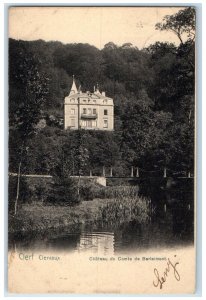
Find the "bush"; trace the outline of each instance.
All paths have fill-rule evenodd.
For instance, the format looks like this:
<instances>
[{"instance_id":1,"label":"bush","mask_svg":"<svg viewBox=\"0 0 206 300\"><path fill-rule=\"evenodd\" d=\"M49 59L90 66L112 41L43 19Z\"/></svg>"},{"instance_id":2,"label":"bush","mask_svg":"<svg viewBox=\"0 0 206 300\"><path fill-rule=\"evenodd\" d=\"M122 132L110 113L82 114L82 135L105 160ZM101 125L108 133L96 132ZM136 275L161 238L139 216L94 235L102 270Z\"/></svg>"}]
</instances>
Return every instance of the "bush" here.
<instances>
[{"instance_id":1,"label":"bush","mask_svg":"<svg viewBox=\"0 0 206 300\"><path fill-rule=\"evenodd\" d=\"M101 191L101 186L91 181L82 181L80 185L80 196L82 200L86 201L93 200L95 198L101 198L99 197L98 196L100 189Z\"/></svg>"},{"instance_id":2,"label":"bush","mask_svg":"<svg viewBox=\"0 0 206 300\"><path fill-rule=\"evenodd\" d=\"M140 197L134 195L132 196L114 198L113 201L111 201L107 202L107 205L99 208L99 212L100 218L103 222L108 222L117 224L125 223L123 222L135 220L141 223L146 222L148 221L150 216L151 210L151 200L146 198Z\"/></svg>"},{"instance_id":3,"label":"bush","mask_svg":"<svg viewBox=\"0 0 206 300\"><path fill-rule=\"evenodd\" d=\"M106 199L121 198L137 196L138 195L139 187L137 186L106 186L108 187L99 186L95 185L93 188L93 197L95 198Z\"/></svg>"},{"instance_id":4,"label":"bush","mask_svg":"<svg viewBox=\"0 0 206 300\"><path fill-rule=\"evenodd\" d=\"M53 180L50 191L47 198L47 203L50 203L54 205L71 205L78 204L80 201L80 197L78 197L78 194L77 185L74 179L72 179L69 177L59 176L61 177L56 176Z\"/></svg>"},{"instance_id":5,"label":"bush","mask_svg":"<svg viewBox=\"0 0 206 300\"><path fill-rule=\"evenodd\" d=\"M95 199L96 198L105 199L122 198L129 197L133 197L137 196L139 191L139 187L137 186L114 186L106 187L100 186L100 185L93 182L82 182L81 184L80 191L81 199L86 201Z\"/></svg>"}]
</instances>

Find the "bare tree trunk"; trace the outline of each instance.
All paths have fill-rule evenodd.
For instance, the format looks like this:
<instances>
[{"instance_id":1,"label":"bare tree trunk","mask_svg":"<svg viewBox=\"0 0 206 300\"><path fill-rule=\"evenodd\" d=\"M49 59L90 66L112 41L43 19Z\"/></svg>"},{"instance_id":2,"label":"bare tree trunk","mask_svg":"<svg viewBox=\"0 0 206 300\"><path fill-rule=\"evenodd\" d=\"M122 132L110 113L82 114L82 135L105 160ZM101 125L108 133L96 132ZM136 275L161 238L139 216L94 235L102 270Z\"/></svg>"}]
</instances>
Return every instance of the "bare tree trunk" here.
<instances>
[{"instance_id":1,"label":"bare tree trunk","mask_svg":"<svg viewBox=\"0 0 206 300\"><path fill-rule=\"evenodd\" d=\"M21 173L21 161L20 161L18 169L17 185L17 190L15 204L14 214L15 216L17 212L17 208L19 196L20 179Z\"/></svg>"}]
</instances>

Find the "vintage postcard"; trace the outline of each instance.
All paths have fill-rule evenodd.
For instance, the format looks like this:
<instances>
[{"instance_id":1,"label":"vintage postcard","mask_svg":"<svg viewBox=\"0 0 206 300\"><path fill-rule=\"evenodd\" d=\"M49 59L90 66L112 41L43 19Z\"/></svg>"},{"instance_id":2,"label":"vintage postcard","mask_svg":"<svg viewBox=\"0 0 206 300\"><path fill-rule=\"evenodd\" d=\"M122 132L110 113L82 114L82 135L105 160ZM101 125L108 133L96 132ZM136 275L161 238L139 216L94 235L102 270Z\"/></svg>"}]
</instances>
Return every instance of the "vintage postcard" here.
<instances>
[{"instance_id":1,"label":"vintage postcard","mask_svg":"<svg viewBox=\"0 0 206 300\"><path fill-rule=\"evenodd\" d=\"M195 48L196 10L193 6L142 7L138 6L91 6L41 7L11 6L9 10L8 44L9 90L9 169L8 230L8 293L13 294L70 294L97 295L104 294L125 295L168 294L194 294L196 286L196 161L195 147L196 133L196 80Z\"/></svg>"}]
</instances>

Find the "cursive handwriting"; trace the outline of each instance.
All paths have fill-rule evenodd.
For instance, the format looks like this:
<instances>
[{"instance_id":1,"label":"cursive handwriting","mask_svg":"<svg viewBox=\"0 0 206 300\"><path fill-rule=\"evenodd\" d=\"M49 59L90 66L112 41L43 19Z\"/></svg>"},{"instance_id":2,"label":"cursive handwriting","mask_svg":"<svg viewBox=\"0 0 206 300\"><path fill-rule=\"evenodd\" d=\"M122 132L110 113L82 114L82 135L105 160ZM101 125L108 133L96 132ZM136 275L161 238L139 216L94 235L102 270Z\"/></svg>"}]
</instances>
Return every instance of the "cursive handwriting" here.
<instances>
[{"instance_id":1,"label":"cursive handwriting","mask_svg":"<svg viewBox=\"0 0 206 300\"><path fill-rule=\"evenodd\" d=\"M170 259L168 257L167 266L163 274L163 276L160 276L159 272L155 267L154 272L156 279L153 283L154 286L157 287L159 286L160 289L162 289L163 285L166 281L169 274L172 269L173 273L173 274L176 280L179 281L180 281L180 275L177 269L177 266L179 263L180 262L172 263ZM176 255L175 256L176 258Z\"/></svg>"}]
</instances>

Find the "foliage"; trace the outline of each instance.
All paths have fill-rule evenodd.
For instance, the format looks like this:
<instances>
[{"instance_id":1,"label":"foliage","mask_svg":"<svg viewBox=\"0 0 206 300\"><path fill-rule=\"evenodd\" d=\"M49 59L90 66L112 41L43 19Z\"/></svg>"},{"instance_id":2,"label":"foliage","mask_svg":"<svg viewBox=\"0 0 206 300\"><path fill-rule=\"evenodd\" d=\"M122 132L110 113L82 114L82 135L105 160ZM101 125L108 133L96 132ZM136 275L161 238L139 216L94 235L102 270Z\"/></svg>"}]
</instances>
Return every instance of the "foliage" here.
<instances>
[{"instance_id":1,"label":"foliage","mask_svg":"<svg viewBox=\"0 0 206 300\"><path fill-rule=\"evenodd\" d=\"M117 223L122 224L126 222L127 221L133 221L133 220L137 221L141 223L145 222L149 220L150 212L150 200L136 196L130 197L121 197L119 194L119 197L110 202L109 203L108 201L106 206L100 207L100 215L101 215L100 219L101 219L103 223L116 223L113 225L117 225Z\"/></svg>"},{"instance_id":2,"label":"foliage","mask_svg":"<svg viewBox=\"0 0 206 300\"><path fill-rule=\"evenodd\" d=\"M78 204L78 198L76 184L74 180L69 177L60 177L56 176L53 180L50 191L48 194L47 200L46 202L51 204L54 205L62 205L66 206L67 205L72 206L70 205Z\"/></svg>"},{"instance_id":3,"label":"foliage","mask_svg":"<svg viewBox=\"0 0 206 300\"><path fill-rule=\"evenodd\" d=\"M180 44L177 46L168 42L162 43L158 42L145 49L140 50L129 43L119 46L111 42L107 43L102 50L88 44L70 44L64 45L59 42L45 42L41 40L32 42L9 40L9 96L10 106L9 111L10 127L9 144L10 150L9 163L11 172L18 172L18 165L21 153L23 158L22 167L22 173L49 174L57 177L86 174L101 175L104 166L108 173L111 166L115 175L127 176L132 165L148 170L161 169L165 166L172 169L193 170L194 166L194 122L195 66L195 11L193 7L188 7L171 16L166 16L161 23L156 25L157 30L170 30L180 38ZM68 95L73 73L83 90L92 90L98 82L102 90L114 99L115 131L111 132L78 130L80 131L62 130L64 96ZM26 138L26 146L21 149Z\"/></svg>"},{"instance_id":4,"label":"foliage","mask_svg":"<svg viewBox=\"0 0 206 300\"><path fill-rule=\"evenodd\" d=\"M175 14L173 15L169 15L165 16L162 23L157 23L156 25L156 29L165 30L169 30L173 32L179 39L182 45L183 43L183 37L181 37L185 34L188 40L194 40L195 34L195 10L192 6L187 8L179 11Z\"/></svg>"},{"instance_id":5,"label":"foliage","mask_svg":"<svg viewBox=\"0 0 206 300\"><path fill-rule=\"evenodd\" d=\"M33 194L28 183L25 178L21 178L19 196L19 202L21 206L24 203L31 203ZM9 200L8 207L10 212L13 212L14 210L14 202L16 195L17 177L11 176L9 178L9 183L8 190Z\"/></svg>"},{"instance_id":6,"label":"foliage","mask_svg":"<svg viewBox=\"0 0 206 300\"><path fill-rule=\"evenodd\" d=\"M36 125L39 121L45 100L48 93L48 80L47 76L40 71L40 65L38 60L33 53L31 53L27 47L25 47L24 43L19 43L16 50L16 44L12 39L9 49L10 60L9 69L10 91L10 118L9 122L11 128L15 129L20 135L23 140L29 137L35 130Z\"/></svg>"}]
</instances>

